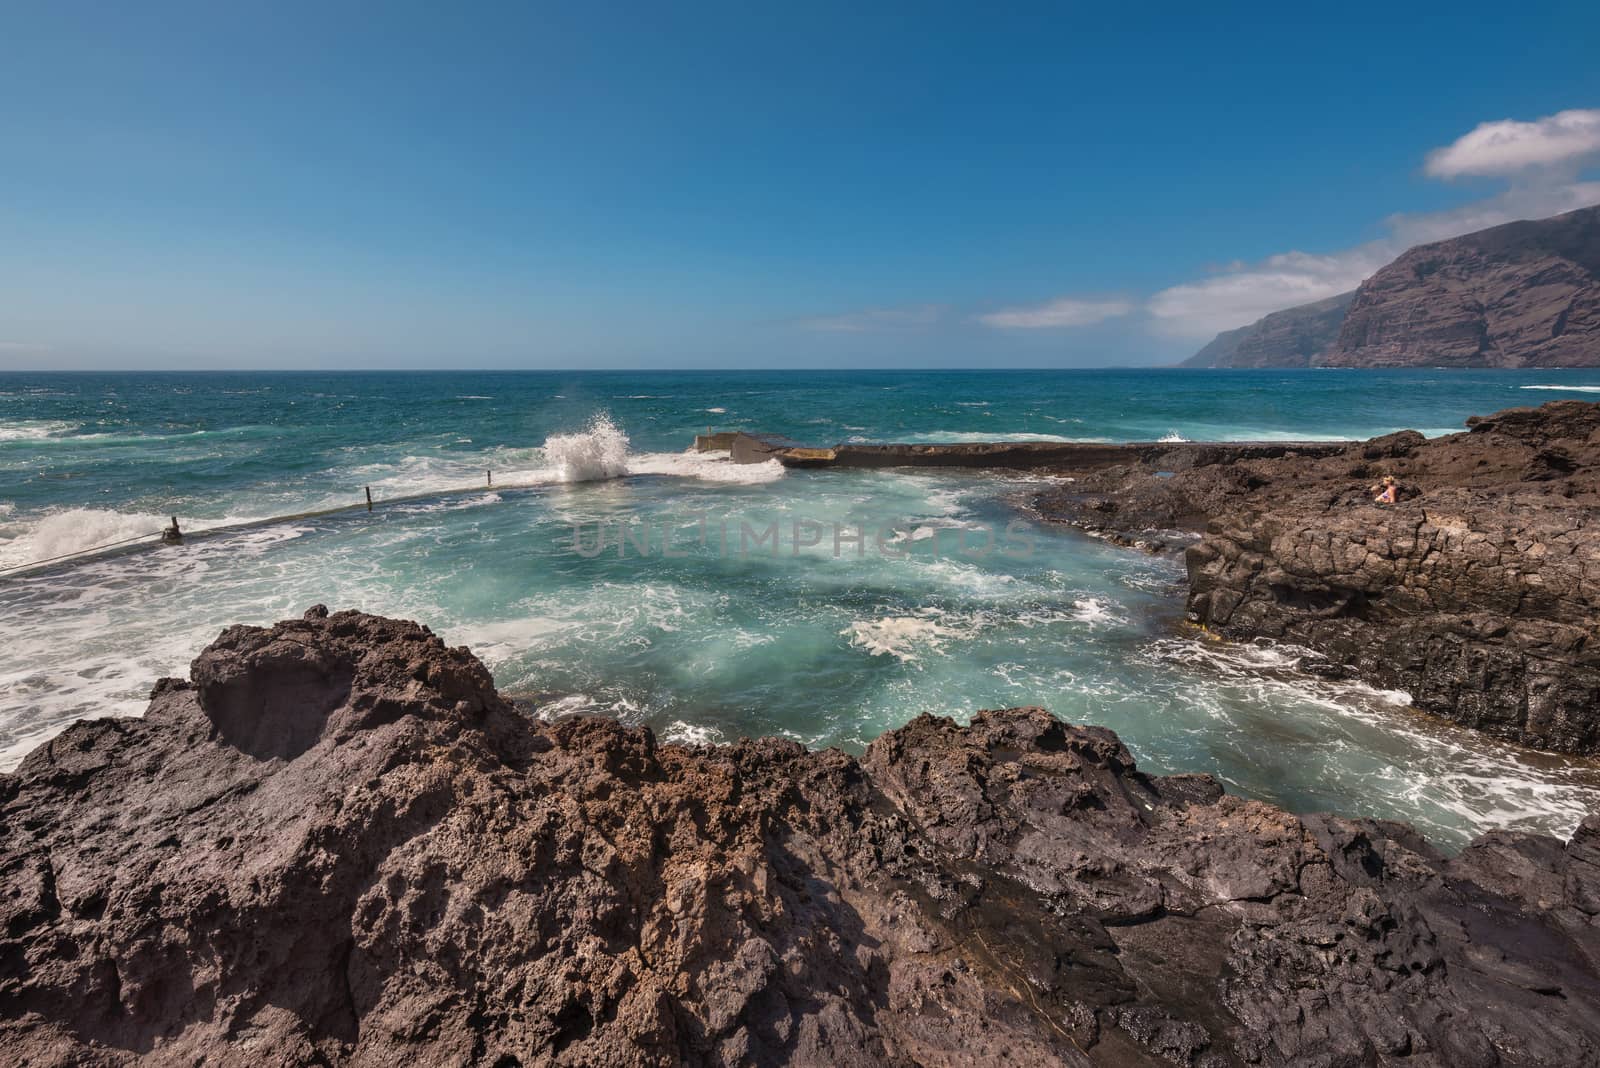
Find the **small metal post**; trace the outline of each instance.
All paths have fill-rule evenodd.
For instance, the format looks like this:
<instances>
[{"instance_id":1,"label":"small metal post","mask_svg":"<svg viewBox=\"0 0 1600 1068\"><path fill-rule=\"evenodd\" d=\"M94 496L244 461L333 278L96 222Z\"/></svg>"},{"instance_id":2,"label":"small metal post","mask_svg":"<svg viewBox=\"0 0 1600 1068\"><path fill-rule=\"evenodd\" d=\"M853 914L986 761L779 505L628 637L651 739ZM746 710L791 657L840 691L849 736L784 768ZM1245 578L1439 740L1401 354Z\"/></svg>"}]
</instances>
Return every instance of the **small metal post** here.
<instances>
[{"instance_id":1,"label":"small metal post","mask_svg":"<svg viewBox=\"0 0 1600 1068\"><path fill-rule=\"evenodd\" d=\"M373 507L373 503L370 486L365 487L367 511L370 513Z\"/></svg>"}]
</instances>

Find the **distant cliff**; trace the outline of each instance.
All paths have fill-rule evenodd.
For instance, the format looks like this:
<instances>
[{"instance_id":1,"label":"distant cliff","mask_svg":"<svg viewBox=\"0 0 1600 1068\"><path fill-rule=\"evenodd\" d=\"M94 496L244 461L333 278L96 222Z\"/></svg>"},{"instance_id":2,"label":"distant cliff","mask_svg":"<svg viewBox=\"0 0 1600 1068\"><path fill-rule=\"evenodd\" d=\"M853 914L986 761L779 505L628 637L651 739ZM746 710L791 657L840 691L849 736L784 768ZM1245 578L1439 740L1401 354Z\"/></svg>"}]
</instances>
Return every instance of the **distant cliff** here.
<instances>
[{"instance_id":1,"label":"distant cliff","mask_svg":"<svg viewBox=\"0 0 1600 1068\"><path fill-rule=\"evenodd\" d=\"M1542 220L1517 222L1410 249L1349 294L1271 314L1246 327L1224 332L1183 364L1194 367L1384 367L1435 366L1511 368L1524 367L1600 366L1600 209L1599 205Z\"/></svg>"},{"instance_id":2,"label":"distant cliff","mask_svg":"<svg viewBox=\"0 0 1600 1068\"><path fill-rule=\"evenodd\" d=\"M1355 295L1355 290L1328 299L1272 313L1249 325L1218 334L1216 338L1182 365L1190 367L1302 367L1312 365L1336 340L1347 309Z\"/></svg>"},{"instance_id":3,"label":"distant cliff","mask_svg":"<svg viewBox=\"0 0 1600 1068\"><path fill-rule=\"evenodd\" d=\"M1411 249L1363 283L1344 318L1337 341L1321 362L1329 366L1374 367L1382 366L1547 367L1600 365L1600 205L1541 220L1518 222Z\"/></svg>"}]
</instances>

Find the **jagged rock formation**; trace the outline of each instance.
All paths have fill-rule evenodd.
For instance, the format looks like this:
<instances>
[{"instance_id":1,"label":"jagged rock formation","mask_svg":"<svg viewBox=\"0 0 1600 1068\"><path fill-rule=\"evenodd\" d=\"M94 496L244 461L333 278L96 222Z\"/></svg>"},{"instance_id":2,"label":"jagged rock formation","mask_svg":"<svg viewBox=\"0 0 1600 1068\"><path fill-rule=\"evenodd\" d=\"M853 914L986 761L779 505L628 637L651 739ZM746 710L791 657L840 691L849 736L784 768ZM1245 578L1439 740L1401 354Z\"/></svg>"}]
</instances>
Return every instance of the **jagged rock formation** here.
<instances>
[{"instance_id":1,"label":"jagged rock formation","mask_svg":"<svg viewBox=\"0 0 1600 1068\"><path fill-rule=\"evenodd\" d=\"M1320 362L1329 366L1571 367L1600 365L1600 205L1541 220L1516 222L1412 249L1362 283L1344 319L1336 343Z\"/></svg>"},{"instance_id":2,"label":"jagged rock formation","mask_svg":"<svg viewBox=\"0 0 1600 1068\"><path fill-rule=\"evenodd\" d=\"M1307 367L1319 363L1322 356L1336 341L1347 309L1355 295L1354 290L1324 300L1271 313L1249 325L1221 333L1197 353L1181 364L1186 367L1221 368Z\"/></svg>"},{"instance_id":3,"label":"jagged rock formation","mask_svg":"<svg viewBox=\"0 0 1600 1068\"><path fill-rule=\"evenodd\" d=\"M0 779L0 1046L11 1064L963 1065L1583 1066L1600 1056L1600 817L1585 821L1572 840L1494 833L1446 860L1402 825L1287 813L1226 794L1207 776L1145 777L1110 731L1064 725L1037 708L980 714L969 728L926 715L876 741L862 759L767 738L723 747L658 745L649 732L594 718L541 723L497 695L481 663L414 624L313 608L302 621L226 630L182 679L159 682L146 717L79 722Z\"/></svg>"},{"instance_id":4,"label":"jagged rock formation","mask_svg":"<svg viewBox=\"0 0 1600 1068\"><path fill-rule=\"evenodd\" d=\"M1418 707L1509 740L1566 752L1600 752L1600 404L1566 401L1469 420L1470 432L1429 441L1412 431L1346 447L1333 455L1194 464L1160 479L1148 466L1095 474L1039 500L1043 513L1122 540L1161 540L1150 529L1204 531L1204 537L1188 549L1189 609L1194 620L1232 638L1276 638L1312 647L1377 685L1409 691ZM1370 485L1386 473L1402 482L1401 501L1393 506L1373 505Z\"/></svg>"}]
</instances>

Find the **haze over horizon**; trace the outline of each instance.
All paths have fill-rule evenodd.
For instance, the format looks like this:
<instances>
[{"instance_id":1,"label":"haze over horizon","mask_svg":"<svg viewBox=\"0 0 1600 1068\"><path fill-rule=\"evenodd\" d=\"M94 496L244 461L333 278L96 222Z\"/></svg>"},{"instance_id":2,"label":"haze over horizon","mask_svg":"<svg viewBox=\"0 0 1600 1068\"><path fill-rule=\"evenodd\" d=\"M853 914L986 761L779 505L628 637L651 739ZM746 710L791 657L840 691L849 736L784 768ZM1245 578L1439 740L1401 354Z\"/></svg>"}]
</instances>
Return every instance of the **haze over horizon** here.
<instances>
[{"instance_id":1,"label":"haze over horizon","mask_svg":"<svg viewBox=\"0 0 1600 1068\"><path fill-rule=\"evenodd\" d=\"M602 11L567 5L475 5L465 15L421 4L233 7L164 2L135 8L0 7L0 92L10 104L0 133L0 370L97 369L931 367L1158 366L1186 358L1215 334L1279 309L1345 292L1409 245L1600 203L1600 7L1457 5L1447 17L1389 7L1344 8L1333 21L1262 8L1119 15L1048 8L998 13L944 4L865 14L841 4L771 12L714 4Z\"/></svg>"}]
</instances>

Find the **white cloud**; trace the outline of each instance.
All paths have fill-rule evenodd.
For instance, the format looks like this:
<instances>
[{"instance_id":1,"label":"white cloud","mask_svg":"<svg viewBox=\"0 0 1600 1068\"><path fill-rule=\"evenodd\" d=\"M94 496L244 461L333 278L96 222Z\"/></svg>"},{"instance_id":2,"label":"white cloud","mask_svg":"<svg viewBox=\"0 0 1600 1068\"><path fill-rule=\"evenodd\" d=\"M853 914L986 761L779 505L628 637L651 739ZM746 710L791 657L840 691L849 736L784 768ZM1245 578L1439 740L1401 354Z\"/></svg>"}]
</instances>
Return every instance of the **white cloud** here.
<instances>
[{"instance_id":1,"label":"white cloud","mask_svg":"<svg viewBox=\"0 0 1600 1068\"><path fill-rule=\"evenodd\" d=\"M1324 299L1350 290L1394 257L1386 242L1376 242L1324 256L1293 251L1272 256L1258 264L1233 268L1212 278L1171 287L1152 296L1145 306L1158 332L1172 336L1206 336L1250 323L1271 312Z\"/></svg>"},{"instance_id":2,"label":"white cloud","mask_svg":"<svg viewBox=\"0 0 1600 1068\"><path fill-rule=\"evenodd\" d=\"M1145 305L1155 331L1169 336L1201 338L1250 323L1271 312L1330 297L1350 290L1410 247L1458 236L1516 220L1543 218L1600 203L1600 181L1577 181L1577 169L1587 153L1600 153L1600 111L1568 111L1531 123L1485 123L1450 146L1429 154L1428 173L1443 176L1516 172L1512 186L1498 195L1439 212L1394 215L1385 220L1386 236L1354 247L1323 254L1289 251L1254 264L1233 265L1211 277L1171 287L1152 295Z\"/></svg>"},{"instance_id":3,"label":"white cloud","mask_svg":"<svg viewBox=\"0 0 1600 1068\"><path fill-rule=\"evenodd\" d=\"M978 316L978 321L991 327L1030 329L1076 327L1093 325L1109 319L1125 315L1135 308L1131 301L1118 298L1089 299L1061 298L1038 305L1003 309Z\"/></svg>"},{"instance_id":4,"label":"white cloud","mask_svg":"<svg viewBox=\"0 0 1600 1068\"><path fill-rule=\"evenodd\" d=\"M1254 263L1234 263L1203 278L1153 293L1142 305L1152 329L1164 336L1199 339L1254 322L1265 314L1349 292L1408 248L1521 219L1537 219L1600 203L1600 181L1578 179L1591 164L1600 163L1600 109L1575 109L1527 122L1508 120L1483 123L1449 145L1427 154L1426 173L1441 178L1475 175L1505 177L1510 187L1497 195L1439 212L1393 215L1383 221L1384 235L1373 241L1321 254L1291 249ZM976 316L974 321L998 329L1041 329L1089 326L1133 313L1139 304L1124 297L1065 297L1038 304L1004 308ZM847 314L798 321L802 328L820 331L853 332L908 330L933 327L947 321L947 307L927 304L906 307L872 308Z\"/></svg>"},{"instance_id":5,"label":"white cloud","mask_svg":"<svg viewBox=\"0 0 1600 1068\"><path fill-rule=\"evenodd\" d=\"M1449 145L1428 153L1425 170L1430 176L1449 179L1464 176L1510 176L1535 168L1575 165L1585 157L1600 154L1600 109L1572 109L1529 122L1508 119L1482 123Z\"/></svg>"},{"instance_id":6,"label":"white cloud","mask_svg":"<svg viewBox=\"0 0 1600 1068\"><path fill-rule=\"evenodd\" d=\"M1518 220L1544 218L1600 203L1600 181L1536 181L1517 185L1496 196L1440 212L1391 216L1386 222L1392 232L1391 243L1397 246L1395 254L1415 245L1449 238Z\"/></svg>"},{"instance_id":7,"label":"white cloud","mask_svg":"<svg viewBox=\"0 0 1600 1068\"><path fill-rule=\"evenodd\" d=\"M915 329L933 326L941 320L945 310L942 305L925 304L895 308L871 308L845 314L798 320L797 325L804 329L827 332L870 332Z\"/></svg>"}]
</instances>

